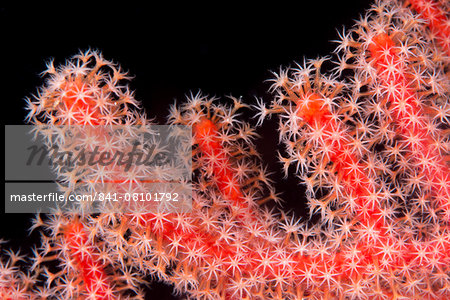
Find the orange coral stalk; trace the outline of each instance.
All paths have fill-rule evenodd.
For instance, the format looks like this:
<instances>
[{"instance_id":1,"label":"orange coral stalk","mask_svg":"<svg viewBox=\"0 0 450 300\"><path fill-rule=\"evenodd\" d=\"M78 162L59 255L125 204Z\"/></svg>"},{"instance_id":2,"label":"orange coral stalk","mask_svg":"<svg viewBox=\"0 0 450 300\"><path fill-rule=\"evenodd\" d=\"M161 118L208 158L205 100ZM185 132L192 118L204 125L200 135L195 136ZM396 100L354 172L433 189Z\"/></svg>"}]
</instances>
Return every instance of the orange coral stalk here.
<instances>
[{"instance_id":1,"label":"orange coral stalk","mask_svg":"<svg viewBox=\"0 0 450 300\"><path fill-rule=\"evenodd\" d=\"M116 299L113 288L104 269L105 266L100 262L95 246L89 242L87 233L84 228L83 224L76 219L74 222L66 227L64 232L64 236L68 249L75 261L81 276L83 284L85 288L86 294L90 299L100 299L104 300L109 299Z\"/></svg>"}]
</instances>

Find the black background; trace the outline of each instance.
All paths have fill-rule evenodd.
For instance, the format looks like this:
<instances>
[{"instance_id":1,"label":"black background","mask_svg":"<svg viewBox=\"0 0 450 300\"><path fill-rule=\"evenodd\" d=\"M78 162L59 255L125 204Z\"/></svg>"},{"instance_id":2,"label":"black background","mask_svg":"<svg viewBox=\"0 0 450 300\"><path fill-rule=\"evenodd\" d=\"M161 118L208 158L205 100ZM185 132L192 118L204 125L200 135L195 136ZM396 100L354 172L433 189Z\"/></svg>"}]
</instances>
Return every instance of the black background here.
<instances>
[{"instance_id":1,"label":"black background","mask_svg":"<svg viewBox=\"0 0 450 300\"><path fill-rule=\"evenodd\" d=\"M77 2L70 6L0 8L2 88L0 112L3 124L22 124L26 113L24 109L24 98L33 94L44 81L39 75L45 68L45 62L53 57L57 66L80 50L95 49L101 51L106 59L112 59L135 77L130 84L136 98L142 102L147 114L161 124L165 123L169 105L175 101L182 103L188 93L201 91L211 96L223 97L230 95L243 97L244 102L255 103L255 96L268 102L273 98L268 91L270 83L264 81L273 77L270 71L278 71L280 67L295 66L295 62L302 62L304 58L314 58L330 54L336 45L329 41L337 39L337 30L353 26L354 22L371 4L367 1L313 1L294 5L281 2L255 6L212 4L208 6L181 6L175 3L169 3L163 7L148 5L138 6L110 5L102 7L83 6ZM293 210L298 216L305 216L305 206L301 187L293 176L284 180L275 157L278 144L275 120L271 120L258 129L261 138L256 142L265 162L274 173L272 177L277 183L277 191L282 191L286 210ZM9 246L16 250L21 248L25 250L38 239L37 235L27 236L26 230L29 226L29 214L1 214L0 237L10 241ZM151 284L151 299L176 299L171 293L171 288L158 284Z\"/></svg>"}]
</instances>

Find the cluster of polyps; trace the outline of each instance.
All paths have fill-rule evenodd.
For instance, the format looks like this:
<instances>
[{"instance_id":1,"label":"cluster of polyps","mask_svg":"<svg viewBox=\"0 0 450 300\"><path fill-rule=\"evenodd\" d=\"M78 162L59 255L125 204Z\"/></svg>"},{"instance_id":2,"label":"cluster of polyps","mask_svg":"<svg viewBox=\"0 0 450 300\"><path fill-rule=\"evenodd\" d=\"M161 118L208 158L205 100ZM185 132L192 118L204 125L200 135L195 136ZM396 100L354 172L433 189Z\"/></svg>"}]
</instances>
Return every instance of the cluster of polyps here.
<instances>
[{"instance_id":1,"label":"cluster of polyps","mask_svg":"<svg viewBox=\"0 0 450 300\"><path fill-rule=\"evenodd\" d=\"M292 170L306 186L311 214L321 216L316 223L304 224L282 212L276 214L261 205L269 199L279 200L252 141L257 136L254 128L240 118L239 110L250 108L238 98L231 98L230 105L199 95L191 96L182 106L172 105L168 123L192 126L193 200L192 213L102 213L93 215L61 213L35 219L33 229L43 226L42 245L35 251L30 273L18 272L17 267L23 258L10 251L8 260L2 260L0 291L7 298L47 297L68 298L86 297L92 299L144 298L142 287L153 278L174 286L176 292L195 299L329 299L450 298L449 218L450 212L448 153L449 95L448 22L445 2L413 1L409 4L378 1L353 29L343 34L337 48L337 65L333 75L320 72L330 59L312 60L295 69L282 71L274 80L275 98L267 108L262 102L251 107L257 108L260 121L273 114L280 115L279 136L284 146L279 156L287 175ZM86 52L76 56L63 67L56 69L50 64L47 72L51 76L34 101L28 100L29 114L26 118L36 124L63 125L146 125L144 115L129 107L138 105L122 81L129 79L117 66L105 60L97 52ZM93 168L82 172L61 173L66 190L76 187L100 171ZM136 182L135 171L122 174L102 173L100 177L112 180Z\"/></svg>"},{"instance_id":2,"label":"cluster of polyps","mask_svg":"<svg viewBox=\"0 0 450 300\"><path fill-rule=\"evenodd\" d=\"M322 226L329 236L339 240L342 245L338 252L346 258L338 263L350 275L345 275L354 286L351 290L358 296L386 296L381 287L389 287L391 296L424 297L448 297L449 260L450 182L449 167L444 157L448 152L448 92L449 88L448 73L449 62L445 43L425 37L426 25L407 8L394 3L380 2L350 31L342 35L337 51L339 60L335 76L322 75L320 70L327 59L313 60L297 69L283 71L274 80L273 89L278 93L269 108L260 106L260 115L279 114L281 119L279 130L286 154L282 159L287 171L292 164L306 185L311 212L321 214ZM434 20L434 27L448 29L448 21L437 26ZM373 292L368 295L364 292L367 287Z\"/></svg>"}]
</instances>

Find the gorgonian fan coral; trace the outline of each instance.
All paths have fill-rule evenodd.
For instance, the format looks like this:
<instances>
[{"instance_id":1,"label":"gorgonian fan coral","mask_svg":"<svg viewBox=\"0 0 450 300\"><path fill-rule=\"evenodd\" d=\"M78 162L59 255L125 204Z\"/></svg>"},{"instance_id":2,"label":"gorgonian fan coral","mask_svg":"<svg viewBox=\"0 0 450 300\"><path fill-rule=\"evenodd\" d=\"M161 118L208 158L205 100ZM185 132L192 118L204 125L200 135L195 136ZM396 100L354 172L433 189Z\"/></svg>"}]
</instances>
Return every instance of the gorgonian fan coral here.
<instances>
[{"instance_id":1,"label":"gorgonian fan coral","mask_svg":"<svg viewBox=\"0 0 450 300\"><path fill-rule=\"evenodd\" d=\"M5 299L47 298L52 299L137 299L145 297L143 288L148 281L157 280L173 286L176 293L192 299L446 299L450 297L450 213L448 147L449 115L449 37L448 4L444 1L412 1L377 1L352 29L341 32L335 52L329 57L308 60L294 68L282 69L272 79L272 102L246 103L242 98L230 97L227 104L198 93L171 107L168 119L170 125L190 126L193 135L187 141L192 161L192 210L188 212L104 212L90 214L81 209L35 217L32 229L42 230L41 246L34 249L28 270L18 268L18 262L25 259L12 251L2 258L0 293ZM46 82L34 98L27 100L27 121L40 127L38 132L61 147L92 149L100 144L105 151L132 147L127 134L116 136L92 129L84 132L84 138L71 140L59 129L61 125L110 126L145 126L153 124L142 111L127 84L129 77L118 65L103 58L99 52L89 50L74 56L63 66L48 65ZM263 204L280 198L255 146L258 126L274 115L279 117L278 131L281 147L278 156L286 176L296 176L305 187L308 204L313 221L305 222L282 211L276 213ZM86 168L56 169L62 191L66 193L81 189L92 192L97 186L91 183L120 182L120 186L108 186L109 191L140 193L147 189L143 179L152 172L162 181L178 170L172 167L151 169L136 165L124 172L112 165ZM242 118L242 111L253 111L257 125Z\"/></svg>"}]
</instances>

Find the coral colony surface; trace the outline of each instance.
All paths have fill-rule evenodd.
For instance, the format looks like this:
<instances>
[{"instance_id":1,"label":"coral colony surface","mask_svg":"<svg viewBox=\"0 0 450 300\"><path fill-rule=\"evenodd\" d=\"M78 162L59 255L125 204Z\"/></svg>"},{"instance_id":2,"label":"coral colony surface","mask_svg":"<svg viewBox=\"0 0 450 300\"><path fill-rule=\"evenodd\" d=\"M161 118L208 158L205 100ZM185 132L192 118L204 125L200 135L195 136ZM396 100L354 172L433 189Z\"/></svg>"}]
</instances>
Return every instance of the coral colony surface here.
<instances>
[{"instance_id":1,"label":"coral colony surface","mask_svg":"<svg viewBox=\"0 0 450 300\"><path fill-rule=\"evenodd\" d=\"M4 250L0 265L0 294L3 299L152 299L144 287L150 282L158 281L173 287L175 294L191 299L450 299L450 213L449 134L450 40L449 3L445 1L410 0L403 1L378 1L348 30L340 31L335 50L330 56L307 60L291 68L282 69L270 78L272 101L253 101L232 97L225 103L201 93L195 93L170 107L167 125L188 125L193 136L185 136L176 128L171 134L182 138L178 165L166 164L150 168L145 165L128 165L126 170L117 164L64 167L54 167L62 193L91 193L100 189L109 193L128 194L132 196L146 194L155 182L173 182L191 190L186 211L164 211L159 208L174 208L161 198L157 207L135 206L119 212L105 206L100 212L91 213L83 206L36 215L31 229L41 233L40 245L32 249L33 256L27 258L11 250ZM101 149L104 153L130 150L134 140L141 140L154 123L146 116L128 85L130 77L119 65L104 57L99 51L87 50L74 55L63 65L47 64L44 83L35 95L26 100L27 123L36 125L36 134L45 137L47 146L62 149ZM275 153L286 176L295 177L305 188L311 220L303 220L282 210L267 209L266 202L280 201L280 196L262 162L256 146L257 128L269 118L278 119L279 151ZM193 172L188 181L179 172L187 163ZM83 125L75 139L70 125ZM251 112L254 119L243 119L242 112ZM121 125L121 131L107 132L112 126ZM153 153L164 153L164 147L157 145Z\"/></svg>"}]
</instances>

